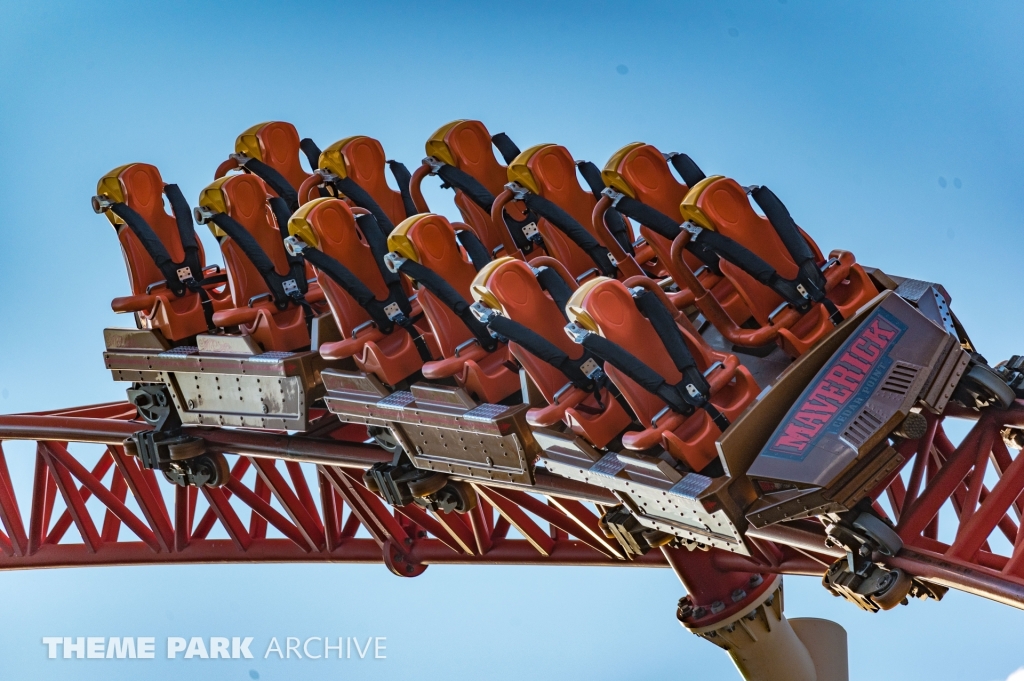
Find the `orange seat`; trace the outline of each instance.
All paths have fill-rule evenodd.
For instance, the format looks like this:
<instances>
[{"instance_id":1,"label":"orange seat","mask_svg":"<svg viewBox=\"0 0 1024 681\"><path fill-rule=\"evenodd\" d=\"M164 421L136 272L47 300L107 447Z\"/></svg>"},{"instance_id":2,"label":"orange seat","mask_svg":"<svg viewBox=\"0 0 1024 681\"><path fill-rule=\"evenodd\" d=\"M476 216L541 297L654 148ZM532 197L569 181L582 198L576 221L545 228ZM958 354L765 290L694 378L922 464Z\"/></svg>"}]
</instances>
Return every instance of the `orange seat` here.
<instances>
[{"instance_id":1,"label":"orange seat","mask_svg":"<svg viewBox=\"0 0 1024 681\"><path fill-rule=\"evenodd\" d=\"M390 333L385 333L372 322L370 314L338 283L322 272L318 272L318 280L344 340L323 344L320 349L321 355L328 359L352 358L360 370L374 374L384 383L394 386L422 368L423 361L409 332L396 325ZM338 198L319 198L303 205L289 220L289 232L338 262L368 288L379 302L387 300L390 292L366 240L348 203ZM423 335L429 346L434 343L429 333Z\"/></svg>"},{"instance_id":2,"label":"orange seat","mask_svg":"<svg viewBox=\"0 0 1024 681\"><path fill-rule=\"evenodd\" d=\"M705 179L689 191L680 206L683 217L699 226L716 231L750 250L774 268L783 277L794 280L798 273L798 266L769 220L755 212L744 188L732 179L716 176ZM824 304L818 303L802 316L791 310L773 319L773 315L785 301L775 291L760 283L739 267L723 259L721 266L724 276L729 279L762 329L776 328L781 346L791 355L799 356L834 328ZM830 267L825 270L827 295L845 319L878 294L877 289L851 253L837 250L830 253ZM810 237L801 231L818 265L823 266L826 262L818 247ZM713 314L705 313L714 321Z\"/></svg>"},{"instance_id":3,"label":"orange seat","mask_svg":"<svg viewBox=\"0 0 1024 681\"><path fill-rule=\"evenodd\" d=\"M529 409L526 420L533 426L548 427L562 421L597 447L603 447L631 423L632 418L608 391L589 392L574 385L566 374L511 340L508 347L527 372L548 403L546 407ZM474 299L531 330L551 343L573 360L581 360L585 351L569 339L564 330L565 315L551 295L542 288L530 266L521 260L505 257L490 263L477 274L472 287ZM567 286L576 288L569 280Z\"/></svg>"},{"instance_id":4,"label":"orange seat","mask_svg":"<svg viewBox=\"0 0 1024 681\"><path fill-rule=\"evenodd\" d=\"M321 169L328 171L341 178L350 178L364 190L382 210L393 226L410 216L417 213L415 209L407 211L401 192L391 189L387 182L385 169L388 162L383 148L379 140L366 136L352 136L339 141L325 148L320 156L319 165Z\"/></svg>"},{"instance_id":5,"label":"orange seat","mask_svg":"<svg viewBox=\"0 0 1024 681\"><path fill-rule=\"evenodd\" d=\"M238 136L235 143L235 153L218 167L215 173L215 179L219 179L231 170L240 167L239 159L254 159L265 164L281 175L296 192L311 175L302 168L300 158L303 143L308 141L301 141L295 126L288 122L275 121L256 124ZM268 188L273 196L281 196L269 183ZM308 159L315 171L315 161Z\"/></svg>"},{"instance_id":6,"label":"orange seat","mask_svg":"<svg viewBox=\"0 0 1024 681\"><path fill-rule=\"evenodd\" d=\"M219 242L227 270L233 307L214 313L214 322L221 327L238 326L241 331L250 336L266 351L292 351L310 347L305 308L292 302L282 306L275 304L269 285L249 256L235 240L213 222L208 222L209 227ZM202 191L199 200L200 209L214 214L223 213L242 226L272 262L276 273L282 277L309 278L304 267L295 267L289 260L282 241L282 234L267 199L267 188L259 178L250 174L233 174L217 180ZM314 283L305 298L312 303L322 296Z\"/></svg>"},{"instance_id":7,"label":"orange seat","mask_svg":"<svg viewBox=\"0 0 1024 681\"><path fill-rule=\"evenodd\" d=\"M118 313L135 313L140 328L159 330L168 341L181 342L209 329L200 294L185 288L182 295L176 295L166 286L164 274L133 230L108 207L97 204L117 231L128 272L132 295L113 299L111 308ZM110 204L123 203L136 212L146 223L166 250L172 261L184 265L186 253L175 217L165 213L163 199L164 183L157 168L149 164L135 163L114 169L99 181L97 189L98 198ZM230 306L229 295L221 284L203 286L215 311ZM191 274L201 280L208 271L201 242L196 238L199 271Z\"/></svg>"},{"instance_id":8,"label":"orange seat","mask_svg":"<svg viewBox=\"0 0 1024 681\"><path fill-rule=\"evenodd\" d=\"M485 350L463 320L439 298L424 287L419 287L418 300L428 321L442 359L424 363L423 374L428 379L452 378L478 400L494 403L501 401L520 389L518 371L511 368L511 357L507 345L499 345L492 353ZM472 300L471 287L477 271L461 250L453 228L446 218L432 214L420 214L404 220L388 238L388 248L400 256L422 265L443 278L467 303Z\"/></svg>"},{"instance_id":9,"label":"orange seat","mask_svg":"<svg viewBox=\"0 0 1024 681\"><path fill-rule=\"evenodd\" d=\"M433 172L429 160L450 165L468 174L483 186L492 197L499 195L508 181L506 166L495 157L491 135L482 122L474 120L457 120L440 127L426 143L427 160L414 172L411 187L413 198L420 212L429 212L420 188L423 177ZM463 191L456 188L454 201L465 221L492 255L508 255L521 258L520 250L533 254L544 254L543 250L519 235L514 239L503 219L498 221L493 220L491 211L480 206ZM505 208L509 219L521 225L529 222L521 204L513 202ZM511 229L523 230L521 226Z\"/></svg>"},{"instance_id":10,"label":"orange seat","mask_svg":"<svg viewBox=\"0 0 1024 681\"><path fill-rule=\"evenodd\" d=\"M540 144L523 151L508 167L508 180L555 204L582 226L587 232L606 248L611 247L606 238L606 229L599 232L594 229L593 216L596 200L592 193L583 189L577 180L575 160L564 146L552 144ZM601 274L602 263L598 263L577 244L547 219L542 218L537 222L548 254L564 264L577 282L586 277ZM620 267L627 276L642 275L642 271L628 255L620 258ZM636 236L631 234L631 240Z\"/></svg>"},{"instance_id":11,"label":"orange seat","mask_svg":"<svg viewBox=\"0 0 1024 681\"><path fill-rule=\"evenodd\" d=\"M653 341L659 337L650 321L638 310L629 289L621 282L603 277L586 282L574 293L567 306L569 317L583 329L600 335L623 348L660 375L671 385L679 384L683 378L662 342ZM696 471L701 471L719 457L714 442L722 433L705 410L697 410L689 415L670 410L663 400L643 388L607 361L604 370L620 390L646 429L639 432L627 432L623 437L623 446L640 451L659 445ZM750 373L733 355L712 350L682 315L675 317L691 355L710 386L710 403L731 422L755 399L760 390ZM666 308L676 314L666 298L662 300Z\"/></svg>"},{"instance_id":12,"label":"orange seat","mask_svg":"<svg viewBox=\"0 0 1024 681\"><path fill-rule=\"evenodd\" d=\"M674 176L664 155L652 145L636 142L624 147L611 156L602 173L602 178L607 186L616 191L631 197L667 216L677 216L678 207L689 191L689 187ZM750 311L729 281L703 267L701 260L691 253L683 251L683 261L693 272L701 272L699 279L704 286L709 289L734 321L739 325L744 323L750 316ZM646 225L641 225L639 231L657 258L657 262L671 275L671 240ZM682 282L676 281L676 285L682 290L682 298L672 300L678 308L693 304L694 292L686 289Z\"/></svg>"}]
</instances>

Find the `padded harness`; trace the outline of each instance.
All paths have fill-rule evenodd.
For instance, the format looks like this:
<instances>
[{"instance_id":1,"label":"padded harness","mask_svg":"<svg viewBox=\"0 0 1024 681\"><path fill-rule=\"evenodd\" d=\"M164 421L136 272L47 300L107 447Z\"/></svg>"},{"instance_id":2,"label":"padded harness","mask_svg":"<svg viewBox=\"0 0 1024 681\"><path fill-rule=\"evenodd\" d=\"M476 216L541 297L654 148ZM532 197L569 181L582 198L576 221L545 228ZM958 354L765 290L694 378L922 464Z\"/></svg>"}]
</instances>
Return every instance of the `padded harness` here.
<instances>
[{"instance_id":1,"label":"padded harness","mask_svg":"<svg viewBox=\"0 0 1024 681\"><path fill-rule=\"evenodd\" d=\"M176 223L179 236L185 255L182 261L174 262L163 243L152 228L141 215L125 203L117 202L110 205L109 209L126 223L163 275L166 286L177 297L183 297L188 292L196 292L200 297L208 329L216 328L212 321L213 304L203 286L227 282L227 275L221 274L202 279L203 270L199 256L200 252L189 207L179 187L174 184L164 184L163 192L169 201Z\"/></svg>"},{"instance_id":2,"label":"padded harness","mask_svg":"<svg viewBox=\"0 0 1024 681\"><path fill-rule=\"evenodd\" d=\"M710 401L710 387L705 377L699 370L682 333L669 312L655 295L643 289L632 289L633 299L638 309L651 323L676 368L683 376L677 384L671 384L656 371L619 345L595 333L585 331L574 325L567 327L575 341L622 372L639 385L665 402L671 410L684 415L692 415L697 408L705 410L720 430L724 431L729 425L729 421Z\"/></svg>"}]
</instances>

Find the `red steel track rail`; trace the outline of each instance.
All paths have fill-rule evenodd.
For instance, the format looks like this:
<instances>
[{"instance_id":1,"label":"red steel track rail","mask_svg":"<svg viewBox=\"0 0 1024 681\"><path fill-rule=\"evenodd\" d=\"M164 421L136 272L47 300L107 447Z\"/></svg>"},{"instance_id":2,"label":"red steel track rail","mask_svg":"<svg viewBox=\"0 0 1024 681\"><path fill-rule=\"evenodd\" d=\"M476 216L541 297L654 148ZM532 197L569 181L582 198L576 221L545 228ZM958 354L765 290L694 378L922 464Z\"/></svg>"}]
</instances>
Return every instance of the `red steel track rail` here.
<instances>
[{"instance_id":1,"label":"red steel track rail","mask_svg":"<svg viewBox=\"0 0 1024 681\"><path fill-rule=\"evenodd\" d=\"M197 429L211 446L233 456L231 481L222 488L179 488L144 468L119 445L127 435L144 428L126 402L70 410L0 417L0 569L170 563L261 562L385 563L396 575L415 576L431 564L510 564L668 567L687 560L687 550L666 550L630 560L597 527L602 505L617 503L607 491L537 472L537 484L529 488L474 483L481 503L469 514L433 514L417 506L392 509L362 485L361 470L388 457L381 449L358 441L363 431L344 424L302 436L230 429ZM952 410L944 416L977 419L960 443L954 446L944 430L944 417L930 417L926 436L898 445L905 463L874 492L876 510L890 516L906 546L895 558L875 557L910 574L1024 609L1024 457L1004 444L1000 431L1007 426L1024 426L1024 405L1018 403L1008 410L977 413ZM820 575L837 554L824 546L822 526L815 521L797 521L749 531L755 557L712 551L708 565L716 571ZM34 468L28 504L19 503L2 444L11 440L35 441ZM90 465L84 462L74 443L93 443Z\"/></svg>"}]
</instances>

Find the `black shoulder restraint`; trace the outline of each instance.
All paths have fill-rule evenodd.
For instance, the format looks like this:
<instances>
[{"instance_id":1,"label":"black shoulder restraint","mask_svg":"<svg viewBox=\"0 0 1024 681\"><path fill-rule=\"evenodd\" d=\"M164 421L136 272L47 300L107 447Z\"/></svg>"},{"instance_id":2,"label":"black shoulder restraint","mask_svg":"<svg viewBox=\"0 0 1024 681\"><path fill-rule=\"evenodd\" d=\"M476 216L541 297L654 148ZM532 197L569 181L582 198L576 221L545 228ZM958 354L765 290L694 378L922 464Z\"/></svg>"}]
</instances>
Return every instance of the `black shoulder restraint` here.
<instances>
[{"instance_id":1,"label":"black shoulder restraint","mask_svg":"<svg viewBox=\"0 0 1024 681\"><path fill-rule=\"evenodd\" d=\"M277 273L273 262L250 233L239 223L225 213L215 213L209 219L235 242L261 275L271 293L275 306L282 310L293 304L303 307L308 321L312 319L312 309L303 297L308 289L304 265L300 258L289 256L289 273L283 276Z\"/></svg>"},{"instance_id":2,"label":"black shoulder restraint","mask_svg":"<svg viewBox=\"0 0 1024 681\"><path fill-rule=\"evenodd\" d=\"M498 150L507 164L511 164L514 160L521 152L517 145L511 139L506 133L500 132L491 137L492 143Z\"/></svg>"},{"instance_id":3,"label":"black shoulder restraint","mask_svg":"<svg viewBox=\"0 0 1024 681\"><path fill-rule=\"evenodd\" d=\"M584 251L593 261L602 275L614 277L617 267L611 258L610 252L594 238L592 234L564 210L549 200L527 191L522 198L528 208L548 221Z\"/></svg>"},{"instance_id":4,"label":"black shoulder restraint","mask_svg":"<svg viewBox=\"0 0 1024 681\"><path fill-rule=\"evenodd\" d=\"M306 245L301 249L301 256L337 284L363 308L380 331L385 334L391 334L396 326L403 328L411 335L422 361L429 361L433 359L425 342L410 317L411 307L399 282L396 288L386 276L385 281L389 289L389 296L383 301L378 300L370 289L348 269L335 259L314 247ZM388 271L390 278L397 279L397 275ZM373 220L372 216L361 216L368 220ZM370 231L368 227L363 229L364 235Z\"/></svg>"},{"instance_id":5,"label":"black shoulder restraint","mask_svg":"<svg viewBox=\"0 0 1024 681\"><path fill-rule=\"evenodd\" d=\"M244 160L239 160L239 164L243 169L252 173L261 179L281 198L285 201L290 211L293 212L298 209L299 205L297 190L293 187L284 176L275 169L263 162L257 159L245 157L239 154L236 158L244 158Z\"/></svg>"},{"instance_id":6,"label":"black shoulder restraint","mask_svg":"<svg viewBox=\"0 0 1024 681\"><path fill-rule=\"evenodd\" d=\"M563 373L572 385L587 392L597 394L606 382L601 366L601 360L585 349L580 358L573 360L556 345L527 327L478 304L476 313L492 332L503 341L513 341L535 356ZM540 284L550 294L564 317L564 308L571 294L569 287L557 272L546 266L533 271Z\"/></svg>"},{"instance_id":7,"label":"black shoulder restraint","mask_svg":"<svg viewBox=\"0 0 1024 681\"><path fill-rule=\"evenodd\" d=\"M826 280L816 261L811 249L786 207L771 190L764 186L751 188L751 196L762 210L798 267L797 288L803 287L803 291L798 291L804 298L814 302L821 302L829 313L833 323L838 324L843 318L837 307L826 295Z\"/></svg>"},{"instance_id":8,"label":"black shoulder restraint","mask_svg":"<svg viewBox=\"0 0 1024 681\"><path fill-rule=\"evenodd\" d=\"M468 229L456 231L456 237L459 242L466 251L474 267L478 272L487 264L492 260L491 255L475 233Z\"/></svg>"},{"instance_id":9,"label":"black shoulder restraint","mask_svg":"<svg viewBox=\"0 0 1024 681\"><path fill-rule=\"evenodd\" d=\"M300 142L300 148L305 155L312 171L316 171L319 166L319 160L322 152L313 140L309 138L303 138Z\"/></svg>"},{"instance_id":10,"label":"black shoulder restraint","mask_svg":"<svg viewBox=\"0 0 1024 681\"><path fill-rule=\"evenodd\" d=\"M216 328L212 321L213 309L212 302L203 286L222 283L228 279L222 274L204 279L199 254L199 247L189 206L178 186L173 184L166 184L163 190L168 199L175 218L179 236L185 255L181 262L174 262L162 242L145 219L125 203L114 203L108 208L124 222L138 239L163 275L167 287L176 297L182 297L189 291L197 293L200 297L209 330Z\"/></svg>"},{"instance_id":11,"label":"black shoulder restraint","mask_svg":"<svg viewBox=\"0 0 1024 681\"><path fill-rule=\"evenodd\" d=\"M737 242L713 230L709 230L688 222L681 226L658 210L628 196L607 190L612 197L618 210L670 240L675 239L684 228L693 235L685 247L717 274L722 274L717 262L720 257L735 265L772 290L801 313L807 312L816 301L824 303L834 324L842 320L837 308L824 296L824 279L806 243L786 209L770 191L762 187L753 192L757 201L798 265L800 272L795 280L786 279L764 260ZM797 247L795 254L791 247ZM783 226L780 232L778 224Z\"/></svg>"},{"instance_id":12,"label":"black shoulder restraint","mask_svg":"<svg viewBox=\"0 0 1024 681\"><path fill-rule=\"evenodd\" d=\"M410 187L411 181L411 174L407 167L401 162L394 160L388 160L387 164L398 186L401 196L406 217L410 217L419 213L412 198Z\"/></svg>"},{"instance_id":13,"label":"black shoulder restraint","mask_svg":"<svg viewBox=\"0 0 1024 681\"><path fill-rule=\"evenodd\" d=\"M692 188L701 181L707 178L706 176L696 163L686 154L677 152L673 152L665 155L666 160L670 162L688 188Z\"/></svg>"},{"instance_id":14,"label":"black shoulder restraint","mask_svg":"<svg viewBox=\"0 0 1024 681\"><path fill-rule=\"evenodd\" d=\"M431 172L441 178L443 188L452 188L463 193L489 215L494 202L495 198L478 180L467 173L451 165L435 160L431 160ZM532 252L535 244L542 244L538 233L528 237L524 229L531 224L535 226L537 218L529 213L521 221L511 218L507 213L503 213L503 219L517 248L526 253Z\"/></svg>"},{"instance_id":15,"label":"black shoulder restraint","mask_svg":"<svg viewBox=\"0 0 1024 681\"><path fill-rule=\"evenodd\" d=\"M624 250L631 255L635 255L634 247L630 237L630 233L624 221L622 214L613 208L608 210L605 214L605 221L612 235ZM605 186L599 169L594 163L587 161L579 161L576 165L597 200L601 199Z\"/></svg>"},{"instance_id":16,"label":"black shoulder restraint","mask_svg":"<svg viewBox=\"0 0 1024 681\"><path fill-rule=\"evenodd\" d=\"M682 232L678 222L654 208L626 195L607 188L604 192L612 198L615 209L619 212L647 227L667 239L672 240ZM711 271L716 274L721 274L718 264L718 254L691 239L686 245L686 249L692 253Z\"/></svg>"},{"instance_id":17,"label":"black shoulder restraint","mask_svg":"<svg viewBox=\"0 0 1024 681\"><path fill-rule=\"evenodd\" d=\"M416 281L448 307L459 317L471 332L482 348L488 352L493 352L497 347L497 340L488 332L487 327L474 316L470 308L470 304L444 279L432 270L421 264L409 259L402 258L389 261L395 265L397 271Z\"/></svg>"},{"instance_id":18,"label":"black shoulder restraint","mask_svg":"<svg viewBox=\"0 0 1024 681\"><path fill-rule=\"evenodd\" d=\"M357 206L368 210L374 217L378 226L386 236L394 230L394 225L388 216L370 194L350 177L341 178L335 177L329 181L336 191L348 198Z\"/></svg>"},{"instance_id":19,"label":"black shoulder restraint","mask_svg":"<svg viewBox=\"0 0 1024 681\"><path fill-rule=\"evenodd\" d=\"M729 425L728 419L710 403L710 386L697 367L682 335L668 311L652 293L644 292L637 295L635 299L639 310L650 320L683 379L677 385L670 384L657 372L617 344L595 333L584 331L573 336L575 341L621 371L643 388L663 400L672 410L688 416L699 408L705 410L720 429L724 431Z\"/></svg>"}]
</instances>

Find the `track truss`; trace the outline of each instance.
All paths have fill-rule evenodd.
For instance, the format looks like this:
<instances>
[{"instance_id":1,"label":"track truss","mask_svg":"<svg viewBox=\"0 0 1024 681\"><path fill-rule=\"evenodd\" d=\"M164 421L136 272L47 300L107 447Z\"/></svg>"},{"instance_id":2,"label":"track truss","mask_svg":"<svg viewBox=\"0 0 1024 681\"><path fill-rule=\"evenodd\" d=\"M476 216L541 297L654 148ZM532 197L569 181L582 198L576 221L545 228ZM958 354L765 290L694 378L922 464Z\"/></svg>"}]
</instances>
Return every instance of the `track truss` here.
<instances>
[{"instance_id":1,"label":"track truss","mask_svg":"<svg viewBox=\"0 0 1024 681\"><path fill-rule=\"evenodd\" d=\"M480 503L467 515L434 513L414 505L391 509L363 485L361 470L389 457L381 448L363 442L366 431L325 418L320 428L302 436L231 429L196 429L211 445L232 456L232 477L223 488L178 488L140 466L120 445L126 436L144 427L126 402L63 411L0 417L0 479L0 569L140 564L238 562L294 562L385 563L394 574L413 577L432 564L514 564L672 567L688 562L689 550L668 548L630 559L598 527L599 514L616 500L606 491L539 472L532 488L474 484ZM945 416L930 416L924 437L898 443L904 464L874 492L875 510L891 519L905 546L896 557L875 556L877 560L928 581L1024 608L1024 457L1005 442L1024 421L1024 403L1003 411L948 411ZM701 563L720 573L740 573L820 575L843 551L827 546L822 524L805 519L747 531L755 553L752 558L713 549ZM29 446L11 441L35 442L33 480L13 480L9 465L14 448L27 455ZM953 419L977 419L958 445L946 431Z\"/></svg>"}]
</instances>

